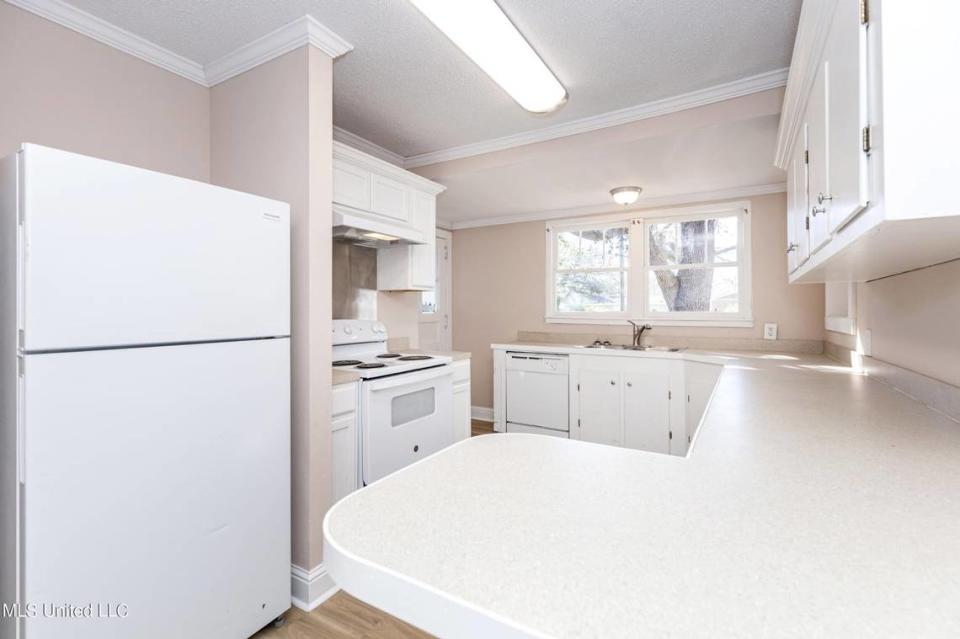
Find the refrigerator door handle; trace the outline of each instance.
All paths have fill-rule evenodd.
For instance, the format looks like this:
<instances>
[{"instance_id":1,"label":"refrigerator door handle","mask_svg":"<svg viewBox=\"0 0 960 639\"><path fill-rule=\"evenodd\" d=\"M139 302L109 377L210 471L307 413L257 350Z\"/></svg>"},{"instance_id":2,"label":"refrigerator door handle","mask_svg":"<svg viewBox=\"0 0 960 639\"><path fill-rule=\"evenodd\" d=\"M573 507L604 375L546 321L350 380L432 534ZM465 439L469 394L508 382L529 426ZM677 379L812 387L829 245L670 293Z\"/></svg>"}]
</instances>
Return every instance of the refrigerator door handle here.
<instances>
[{"instance_id":1,"label":"refrigerator door handle","mask_svg":"<svg viewBox=\"0 0 960 639\"><path fill-rule=\"evenodd\" d=\"M17 458L16 462L17 470L17 476L19 484L25 484L25 418L24 414L25 408L25 395L24 356L18 356L17 361L18 366L17 387L18 398L16 416L16 444Z\"/></svg>"}]
</instances>

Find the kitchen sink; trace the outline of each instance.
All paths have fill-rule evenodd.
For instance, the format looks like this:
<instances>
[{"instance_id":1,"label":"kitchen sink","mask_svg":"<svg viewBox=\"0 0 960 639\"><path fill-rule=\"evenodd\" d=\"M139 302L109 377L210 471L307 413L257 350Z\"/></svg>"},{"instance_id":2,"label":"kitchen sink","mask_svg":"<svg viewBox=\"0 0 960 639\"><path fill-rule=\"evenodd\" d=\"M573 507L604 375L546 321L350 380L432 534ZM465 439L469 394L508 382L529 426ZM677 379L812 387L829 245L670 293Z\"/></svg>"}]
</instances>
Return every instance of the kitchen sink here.
<instances>
[{"instance_id":1,"label":"kitchen sink","mask_svg":"<svg viewBox=\"0 0 960 639\"><path fill-rule=\"evenodd\" d=\"M582 348L604 350L622 350L645 351L672 352L678 352L685 349L677 347L655 346L639 346L616 344L590 344L584 346Z\"/></svg>"}]
</instances>

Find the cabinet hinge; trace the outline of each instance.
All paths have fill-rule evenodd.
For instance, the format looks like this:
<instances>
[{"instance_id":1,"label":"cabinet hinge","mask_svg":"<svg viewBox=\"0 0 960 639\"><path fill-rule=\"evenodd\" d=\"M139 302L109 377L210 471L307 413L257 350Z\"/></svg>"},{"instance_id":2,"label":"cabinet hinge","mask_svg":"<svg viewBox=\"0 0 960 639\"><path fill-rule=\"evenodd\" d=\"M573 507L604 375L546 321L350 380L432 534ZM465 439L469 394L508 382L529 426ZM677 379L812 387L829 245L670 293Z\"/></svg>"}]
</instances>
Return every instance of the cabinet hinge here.
<instances>
[{"instance_id":1,"label":"cabinet hinge","mask_svg":"<svg viewBox=\"0 0 960 639\"><path fill-rule=\"evenodd\" d=\"M867 126L862 129L862 149L864 153L868 153L872 150L871 133L871 126Z\"/></svg>"},{"instance_id":2,"label":"cabinet hinge","mask_svg":"<svg viewBox=\"0 0 960 639\"><path fill-rule=\"evenodd\" d=\"M579 417L577 420L577 423L578 429L581 425L581 420Z\"/></svg>"},{"instance_id":3,"label":"cabinet hinge","mask_svg":"<svg viewBox=\"0 0 960 639\"><path fill-rule=\"evenodd\" d=\"M669 439L672 440L673 436L672 431L669 431Z\"/></svg>"},{"instance_id":4,"label":"cabinet hinge","mask_svg":"<svg viewBox=\"0 0 960 639\"><path fill-rule=\"evenodd\" d=\"M668 391L668 400L672 400L672 391Z\"/></svg>"},{"instance_id":5,"label":"cabinet hinge","mask_svg":"<svg viewBox=\"0 0 960 639\"><path fill-rule=\"evenodd\" d=\"M18 346L21 351L25 348L25 334L24 329L18 329Z\"/></svg>"},{"instance_id":6,"label":"cabinet hinge","mask_svg":"<svg viewBox=\"0 0 960 639\"><path fill-rule=\"evenodd\" d=\"M860 0L860 24L864 25L868 24L869 20L869 4L868 0Z\"/></svg>"},{"instance_id":7,"label":"cabinet hinge","mask_svg":"<svg viewBox=\"0 0 960 639\"><path fill-rule=\"evenodd\" d=\"M690 403L691 399L691 397L688 393L687 398L687 402Z\"/></svg>"},{"instance_id":8,"label":"cabinet hinge","mask_svg":"<svg viewBox=\"0 0 960 639\"><path fill-rule=\"evenodd\" d=\"M810 151L806 150L804 152L804 162L805 164L809 164L809 152Z\"/></svg>"},{"instance_id":9,"label":"cabinet hinge","mask_svg":"<svg viewBox=\"0 0 960 639\"><path fill-rule=\"evenodd\" d=\"M20 378L24 376L24 360L23 356L17 356L17 374Z\"/></svg>"},{"instance_id":10,"label":"cabinet hinge","mask_svg":"<svg viewBox=\"0 0 960 639\"><path fill-rule=\"evenodd\" d=\"M579 393L580 389L580 385L578 382L577 386L577 390Z\"/></svg>"},{"instance_id":11,"label":"cabinet hinge","mask_svg":"<svg viewBox=\"0 0 960 639\"><path fill-rule=\"evenodd\" d=\"M805 230L810 230L810 221L809 216L806 216L805 219Z\"/></svg>"}]
</instances>

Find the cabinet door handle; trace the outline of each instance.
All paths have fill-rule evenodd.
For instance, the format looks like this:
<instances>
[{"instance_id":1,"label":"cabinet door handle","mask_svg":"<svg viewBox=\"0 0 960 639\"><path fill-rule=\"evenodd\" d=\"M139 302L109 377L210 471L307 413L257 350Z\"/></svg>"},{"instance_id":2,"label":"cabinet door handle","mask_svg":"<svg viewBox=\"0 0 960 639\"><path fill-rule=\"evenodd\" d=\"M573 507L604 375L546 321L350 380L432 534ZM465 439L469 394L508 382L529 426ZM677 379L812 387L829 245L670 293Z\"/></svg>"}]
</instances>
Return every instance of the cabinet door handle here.
<instances>
[{"instance_id":1,"label":"cabinet door handle","mask_svg":"<svg viewBox=\"0 0 960 639\"><path fill-rule=\"evenodd\" d=\"M799 248L798 244L794 243L790 243L787 248L786 253L790 253L794 251Z\"/></svg>"},{"instance_id":2,"label":"cabinet door handle","mask_svg":"<svg viewBox=\"0 0 960 639\"><path fill-rule=\"evenodd\" d=\"M833 199L833 195L825 195L821 192L822 193L819 193L817 198L818 204L823 204L825 200L826 201L829 201Z\"/></svg>"},{"instance_id":3,"label":"cabinet door handle","mask_svg":"<svg viewBox=\"0 0 960 639\"><path fill-rule=\"evenodd\" d=\"M813 207L812 208L812 214L815 218L819 213L824 213L826 212L826 208L822 206L815 206Z\"/></svg>"},{"instance_id":4,"label":"cabinet door handle","mask_svg":"<svg viewBox=\"0 0 960 639\"><path fill-rule=\"evenodd\" d=\"M616 382L613 380L611 380L610 383L611 386L616 385Z\"/></svg>"},{"instance_id":5,"label":"cabinet door handle","mask_svg":"<svg viewBox=\"0 0 960 639\"><path fill-rule=\"evenodd\" d=\"M632 389L632 382L627 382L627 387L631 387Z\"/></svg>"}]
</instances>

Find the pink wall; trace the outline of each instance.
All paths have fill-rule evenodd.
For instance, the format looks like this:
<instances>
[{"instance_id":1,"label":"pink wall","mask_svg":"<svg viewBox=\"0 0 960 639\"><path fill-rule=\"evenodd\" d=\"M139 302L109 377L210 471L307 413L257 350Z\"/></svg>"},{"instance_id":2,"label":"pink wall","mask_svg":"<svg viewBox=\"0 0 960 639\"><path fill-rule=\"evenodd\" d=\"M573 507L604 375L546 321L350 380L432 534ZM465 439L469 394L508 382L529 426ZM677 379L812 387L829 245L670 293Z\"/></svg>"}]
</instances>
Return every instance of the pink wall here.
<instances>
[{"instance_id":1,"label":"pink wall","mask_svg":"<svg viewBox=\"0 0 960 639\"><path fill-rule=\"evenodd\" d=\"M210 104L209 89L6 3L0 1L0 86L4 89L0 104L0 156L14 152L22 142L33 142L204 181L210 179Z\"/></svg>"},{"instance_id":2,"label":"pink wall","mask_svg":"<svg viewBox=\"0 0 960 639\"><path fill-rule=\"evenodd\" d=\"M960 340L958 336L958 319L960 315L960 260L858 285L857 330L871 330L872 357L960 387ZM827 336L828 341L852 350L856 349L856 337L829 332Z\"/></svg>"},{"instance_id":3,"label":"pink wall","mask_svg":"<svg viewBox=\"0 0 960 639\"><path fill-rule=\"evenodd\" d=\"M292 444L293 562L307 570L319 564L322 556L322 518L332 500L330 429L332 280L331 276L332 164L332 60L314 47L303 47L212 87L212 182L291 203L292 246Z\"/></svg>"},{"instance_id":4,"label":"pink wall","mask_svg":"<svg viewBox=\"0 0 960 639\"><path fill-rule=\"evenodd\" d=\"M545 319L545 255L544 222L529 222L454 231L453 260L453 340L455 349L473 353L472 382L473 404L479 406L492 407L492 366L491 343L515 338L518 331L538 331L592 335L625 336L630 333L627 324L612 326L546 324ZM721 338L727 340L761 340L763 322L778 322L780 340L824 340L824 290L822 285L788 285L784 247L786 240L786 194L776 194L751 198L752 275L754 328L655 327L652 333L658 337L673 336ZM726 341L727 347L736 347L736 342Z\"/></svg>"}]
</instances>

